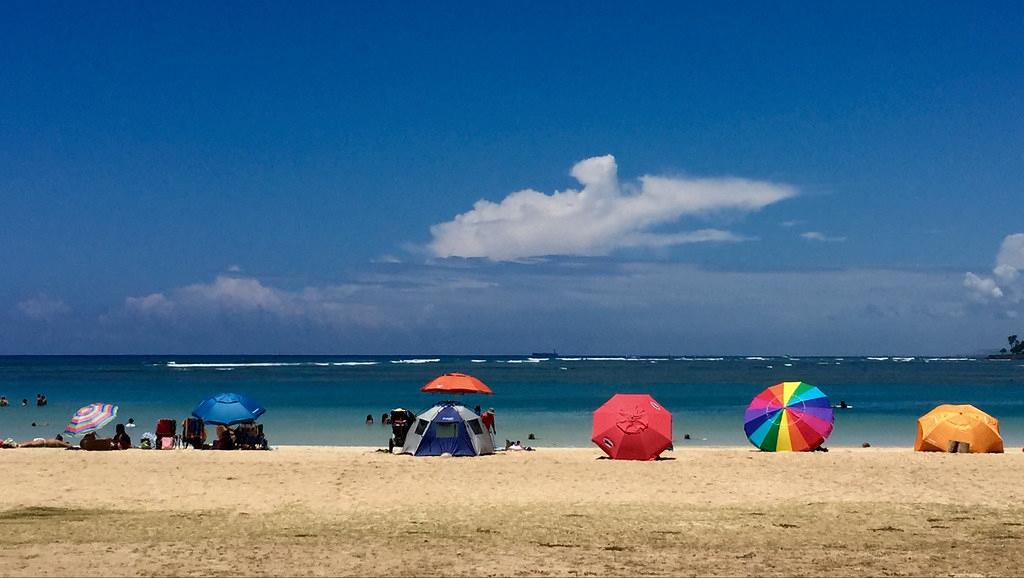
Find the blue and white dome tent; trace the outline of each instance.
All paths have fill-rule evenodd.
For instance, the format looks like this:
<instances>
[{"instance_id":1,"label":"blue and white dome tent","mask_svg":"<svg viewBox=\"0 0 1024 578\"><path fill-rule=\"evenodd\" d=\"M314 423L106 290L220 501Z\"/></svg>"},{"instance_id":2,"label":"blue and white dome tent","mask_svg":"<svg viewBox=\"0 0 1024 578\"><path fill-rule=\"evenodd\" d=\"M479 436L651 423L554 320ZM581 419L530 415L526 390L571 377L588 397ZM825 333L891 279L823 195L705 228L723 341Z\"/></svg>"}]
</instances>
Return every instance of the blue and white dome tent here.
<instances>
[{"instance_id":1,"label":"blue and white dome tent","mask_svg":"<svg viewBox=\"0 0 1024 578\"><path fill-rule=\"evenodd\" d=\"M494 444L490 434L484 427L477 414L460 403L448 401L438 403L418 416L415 424L408 434L402 452L419 456L439 456L446 453L455 456L474 456L494 453Z\"/></svg>"}]
</instances>

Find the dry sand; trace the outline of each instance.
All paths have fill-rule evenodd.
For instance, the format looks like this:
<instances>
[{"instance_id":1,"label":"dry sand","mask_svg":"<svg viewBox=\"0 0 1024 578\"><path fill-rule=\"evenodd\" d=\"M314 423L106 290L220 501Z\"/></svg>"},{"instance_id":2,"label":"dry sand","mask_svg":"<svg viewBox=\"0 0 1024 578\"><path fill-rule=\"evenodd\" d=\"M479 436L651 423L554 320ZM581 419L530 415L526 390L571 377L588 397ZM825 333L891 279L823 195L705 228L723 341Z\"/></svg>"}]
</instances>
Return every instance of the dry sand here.
<instances>
[{"instance_id":1,"label":"dry sand","mask_svg":"<svg viewBox=\"0 0 1024 578\"><path fill-rule=\"evenodd\" d=\"M1020 575L1024 570L1024 454L1018 451L1000 455L919 454L895 449L835 449L828 453L772 454L740 449L683 449L670 454L674 459L642 463L605 460L597 449L545 450L472 458L410 458L355 448L284 447L270 452L131 451L102 453L33 449L0 451L3 485L0 497L0 574L5 575L585 575Z\"/></svg>"}]
</instances>

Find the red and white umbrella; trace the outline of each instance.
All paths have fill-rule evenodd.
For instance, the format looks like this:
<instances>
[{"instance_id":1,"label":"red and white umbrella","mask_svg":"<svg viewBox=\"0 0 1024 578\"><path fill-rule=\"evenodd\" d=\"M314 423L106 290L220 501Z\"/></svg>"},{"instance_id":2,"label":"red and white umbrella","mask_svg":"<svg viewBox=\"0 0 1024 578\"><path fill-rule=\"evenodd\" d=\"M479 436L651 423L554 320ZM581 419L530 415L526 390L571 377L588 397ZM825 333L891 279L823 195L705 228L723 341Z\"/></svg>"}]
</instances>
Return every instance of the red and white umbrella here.
<instances>
[{"instance_id":1,"label":"red and white umbrella","mask_svg":"<svg viewBox=\"0 0 1024 578\"><path fill-rule=\"evenodd\" d=\"M613 459L642 460L653 460L672 445L672 414L647 394L616 394L593 413L592 441Z\"/></svg>"}]
</instances>

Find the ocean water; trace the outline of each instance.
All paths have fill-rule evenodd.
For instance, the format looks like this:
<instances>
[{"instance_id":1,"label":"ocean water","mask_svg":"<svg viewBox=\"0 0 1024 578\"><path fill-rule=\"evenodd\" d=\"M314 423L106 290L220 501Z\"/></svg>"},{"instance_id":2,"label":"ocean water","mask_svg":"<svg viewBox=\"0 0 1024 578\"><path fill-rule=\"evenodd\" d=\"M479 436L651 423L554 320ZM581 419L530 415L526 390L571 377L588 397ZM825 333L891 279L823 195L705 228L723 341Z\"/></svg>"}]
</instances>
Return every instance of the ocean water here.
<instances>
[{"instance_id":1,"label":"ocean water","mask_svg":"<svg viewBox=\"0 0 1024 578\"><path fill-rule=\"evenodd\" d=\"M1024 445L1024 363L969 358L827 357L570 357L421 356L178 356L0 357L0 394L8 397L12 405L0 409L0 437L21 439L58 434L78 407L98 400L119 405L119 423L132 417L139 426L130 433L135 441L161 418L183 419L202 399L220 392L240 392L259 400L267 409L263 422L271 444L386 446L391 429L379 424L381 414L399 405L419 413L440 398L419 392L419 387L442 372L468 372L484 380L495 392L494 396L466 395L461 401L469 406L495 407L498 443L535 434L537 447L589 447L590 413L615 392L648 392L673 413L676 447L746 445L742 424L743 412L753 395L779 381L801 380L818 386L835 402L846 400L854 409L838 412L829 446L912 446L917 418L939 403L971 403L999 418L1007 447ZM33 404L37 393L46 394L50 405L40 408ZM375 418L372 427L363 423L368 413ZM28 407L20 407L21 398L28 398Z\"/></svg>"}]
</instances>

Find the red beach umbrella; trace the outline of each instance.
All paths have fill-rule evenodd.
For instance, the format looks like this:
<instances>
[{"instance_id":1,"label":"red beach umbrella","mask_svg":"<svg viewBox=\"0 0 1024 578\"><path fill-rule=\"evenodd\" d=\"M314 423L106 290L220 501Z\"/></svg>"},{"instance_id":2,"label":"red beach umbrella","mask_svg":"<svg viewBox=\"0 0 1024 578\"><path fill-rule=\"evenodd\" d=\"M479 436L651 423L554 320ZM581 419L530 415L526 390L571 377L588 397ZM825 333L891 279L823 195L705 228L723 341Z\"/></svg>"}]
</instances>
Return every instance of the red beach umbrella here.
<instances>
[{"instance_id":1,"label":"red beach umbrella","mask_svg":"<svg viewBox=\"0 0 1024 578\"><path fill-rule=\"evenodd\" d=\"M452 394L477 393L489 395L493 393L489 387L477 378L463 373L446 373L432 380L421 388L421 392Z\"/></svg>"},{"instance_id":2,"label":"red beach umbrella","mask_svg":"<svg viewBox=\"0 0 1024 578\"><path fill-rule=\"evenodd\" d=\"M592 441L613 459L642 460L654 460L672 444L672 415L648 394L616 394L593 413Z\"/></svg>"}]
</instances>

